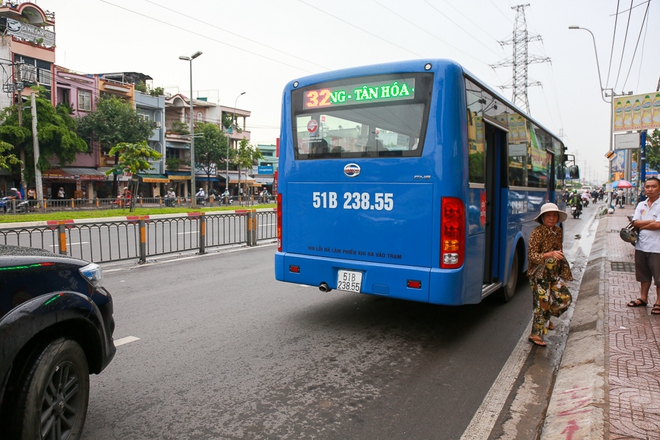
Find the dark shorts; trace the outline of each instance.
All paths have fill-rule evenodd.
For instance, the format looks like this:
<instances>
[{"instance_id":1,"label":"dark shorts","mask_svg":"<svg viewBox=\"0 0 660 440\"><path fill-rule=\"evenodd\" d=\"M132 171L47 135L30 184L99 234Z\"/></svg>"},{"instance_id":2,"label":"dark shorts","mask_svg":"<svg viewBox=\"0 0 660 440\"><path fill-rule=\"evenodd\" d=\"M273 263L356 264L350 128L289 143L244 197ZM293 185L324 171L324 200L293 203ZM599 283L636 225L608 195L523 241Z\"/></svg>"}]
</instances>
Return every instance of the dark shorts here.
<instances>
[{"instance_id":1,"label":"dark shorts","mask_svg":"<svg viewBox=\"0 0 660 440\"><path fill-rule=\"evenodd\" d=\"M660 287L660 253L654 253L635 250L635 264L636 280L639 282L651 282L652 278L655 280L655 285Z\"/></svg>"}]
</instances>

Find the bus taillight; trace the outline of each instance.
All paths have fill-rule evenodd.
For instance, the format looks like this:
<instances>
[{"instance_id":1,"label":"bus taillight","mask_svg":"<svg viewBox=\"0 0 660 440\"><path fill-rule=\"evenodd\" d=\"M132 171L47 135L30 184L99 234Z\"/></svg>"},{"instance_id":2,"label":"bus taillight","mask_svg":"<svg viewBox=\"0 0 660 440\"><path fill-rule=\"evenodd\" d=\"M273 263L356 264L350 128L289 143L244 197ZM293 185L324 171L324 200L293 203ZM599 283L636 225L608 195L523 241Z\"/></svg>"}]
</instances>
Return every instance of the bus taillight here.
<instances>
[{"instance_id":1,"label":"bus taillight","mask_svg":"<svg viewBox=\"0 0 660 440\"><path fill-rule=\"evenodd\" d=\"M278 192L277 201L277 241L278 251L281 252L282 250L282 194Z\"/></svg>"},{"instance_id":2,"label":"bus taillight","mask_svg":"<svg viewBox=\"0 0 660 440\"><path fill-rule=\"evenodd\" d=\"M459 267L463 264L465 252L465 211L464 204L459 198L443 197L441 208L442 212L441 223L441 232L440 263L442 268L455 268Z\"/></svg>"}]
</instances>

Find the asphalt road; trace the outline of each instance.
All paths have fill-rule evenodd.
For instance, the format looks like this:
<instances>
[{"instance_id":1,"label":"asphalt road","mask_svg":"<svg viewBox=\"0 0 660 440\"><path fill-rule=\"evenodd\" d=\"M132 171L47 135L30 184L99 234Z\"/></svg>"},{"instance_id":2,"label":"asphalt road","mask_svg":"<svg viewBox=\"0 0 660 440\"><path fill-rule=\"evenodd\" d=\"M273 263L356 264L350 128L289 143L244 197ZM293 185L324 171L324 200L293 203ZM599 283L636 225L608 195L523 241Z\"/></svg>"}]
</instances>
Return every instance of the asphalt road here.
<instances>
[{"instance_id":1,"label":"asphalt road","mask_svg":"<svg viewBox=\"0 0 660 440\"><path fill-rule=\"evenodd\" d=\"M92 377L90 403L83 439L385 439L459 439L525 330L531 315L530 289L523 276L514 299L505 305L490 297L477 306L442 307L334 291L324 294L315 288L277 282L272 274L274 245L254 248L118 269L106 269L104 283L115 299L116 340L131 337L140 339L119 346L116 358L101 375Z\"/></svg>"}]
</instances>

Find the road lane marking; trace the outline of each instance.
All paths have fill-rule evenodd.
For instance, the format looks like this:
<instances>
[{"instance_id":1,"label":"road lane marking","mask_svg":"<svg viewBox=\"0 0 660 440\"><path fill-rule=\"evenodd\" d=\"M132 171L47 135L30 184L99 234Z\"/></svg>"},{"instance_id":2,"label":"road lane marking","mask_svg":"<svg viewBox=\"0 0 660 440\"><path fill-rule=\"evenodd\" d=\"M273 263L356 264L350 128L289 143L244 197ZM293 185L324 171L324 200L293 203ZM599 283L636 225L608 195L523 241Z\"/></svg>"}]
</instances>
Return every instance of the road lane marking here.
<instances>
[{"instance_id":1,"label":"road lane marking","mask_svg":"<svg viewBox=\"0 0 660 440\"><path fill-rule=\"evenodd\" d=\"M123 345L139 340L141 338L138 338L133 336L130 336L115 340L114 343L115 347L117 347Z\"/></svg>"}]
</instances>

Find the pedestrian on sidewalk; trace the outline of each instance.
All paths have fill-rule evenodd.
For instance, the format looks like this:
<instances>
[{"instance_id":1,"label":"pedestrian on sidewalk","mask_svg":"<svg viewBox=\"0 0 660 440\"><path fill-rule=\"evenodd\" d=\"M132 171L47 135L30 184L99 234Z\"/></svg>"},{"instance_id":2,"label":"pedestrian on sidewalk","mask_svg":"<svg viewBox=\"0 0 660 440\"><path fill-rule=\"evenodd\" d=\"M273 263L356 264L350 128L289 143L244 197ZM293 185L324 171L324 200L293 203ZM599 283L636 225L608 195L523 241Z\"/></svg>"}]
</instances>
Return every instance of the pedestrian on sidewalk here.
<instances>
[{"instance_id":1,"label":"pedestrian on sidewalk","mask_svg":"<svg viewBox=\"0 0 660 440\"><path fill-rule=\"evenodd\" d=\"M635 267L636 279L640 284L640 297L628 303L628 307L646 307L649 301L648 296L652 279L656 282L656 302L653 306L651 314L660 316L660 202L656 202L660 196L660 180L656 177L649 177L644 184L644 190L647 197L644 201L639 202L632 219L632 225L639 230L639 237L635 247Z\"/></svg>"},{"instance_id":2,"label":"pedestrian on sidewalk","mask_svg":"<svg viewBox=\"0 0 660 440\"><path fill-rule=\"evenodd\" d=\"M572 297L564 282L573 280L570 267L563 254L563 235L558 223L564 222L567 218L567 213L561 210L553 203L546 203L541 208L541 212L534 220L542 224L533 230L529 240L528 260L529 264L527 274L530 280L533 297L533 317L532 330L528 340L538 346L546 346L546 342L542 339L548 330L553 330L554 326L550 320L551 316L559 316L567 310L572 301Z\"/></svg>"}]
</instances>

